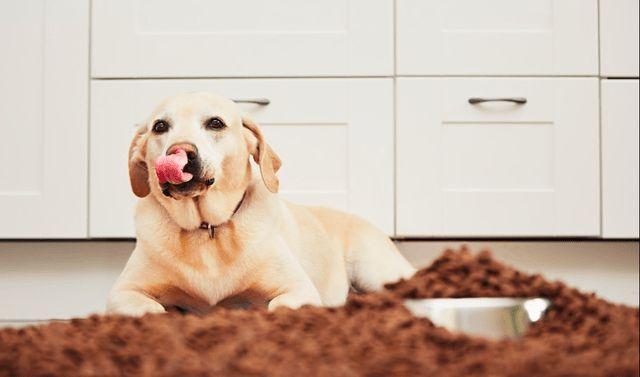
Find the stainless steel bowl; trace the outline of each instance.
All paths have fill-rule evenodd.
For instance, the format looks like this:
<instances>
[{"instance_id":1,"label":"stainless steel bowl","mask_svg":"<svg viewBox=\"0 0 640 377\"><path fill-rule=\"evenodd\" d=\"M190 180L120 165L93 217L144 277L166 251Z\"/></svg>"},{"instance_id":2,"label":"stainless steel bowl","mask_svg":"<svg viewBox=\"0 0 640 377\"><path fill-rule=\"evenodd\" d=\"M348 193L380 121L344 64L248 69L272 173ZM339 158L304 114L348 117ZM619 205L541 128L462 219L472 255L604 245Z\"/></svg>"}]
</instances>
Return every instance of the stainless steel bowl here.
<instances>
[{"instance_id":1,"label":"stainless steel bowl","mask_svg":"<svg viewBox=\"0 0 640 377\"><path fill-rule=\"evenodd\" d=\"M454 332L461 332L469 335L478 336L494 339L520 337L531 324L540 320L551 304L549 300L542 298L451 298L449 299L427 299L405 300L405 305L415 316L428 318L436 325Z\"/></svg>"}]
</instances>

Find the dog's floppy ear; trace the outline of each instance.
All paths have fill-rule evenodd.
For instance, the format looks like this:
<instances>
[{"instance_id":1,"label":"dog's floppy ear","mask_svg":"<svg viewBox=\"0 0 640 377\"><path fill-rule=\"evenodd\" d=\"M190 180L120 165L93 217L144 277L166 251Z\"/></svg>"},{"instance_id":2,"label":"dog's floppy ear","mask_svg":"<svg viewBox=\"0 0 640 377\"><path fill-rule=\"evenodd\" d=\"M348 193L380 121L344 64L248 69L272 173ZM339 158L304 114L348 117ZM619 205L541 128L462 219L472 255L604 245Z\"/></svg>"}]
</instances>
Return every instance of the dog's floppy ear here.
<instances>
[{"instance_id":1,"label":"dog's floppy ear","mask_svg":"<svg viewBox=\"0 0 640 377\"><path fill-rule=\"evenodd\" d=\"M254 140L249 141L250 148L250 152L255 162L259 165L262 178L265 185L271 193L277 193L279 188L279 181L276 175L281 166L281 161L278 156L266 142L260 128L255 122L243 116L242 120L243 126L250 131L253 136Z\"/></svg>"},{"instance_id":2,"label":"dog's floppy ear","mask_svg":"<svg viewBox=\"0 0 640 377\"><path fill-rule=\"evenodd\" d=\"M141 198L145 197L150 193L150 189L148 175L148 169L145 161L146 147L146 141L142 137L146 131L146 126L143 125L138 128L131 142L129 150L129 158L128 165L131 188L135 195Z\"/></svg>"}]
</instances>

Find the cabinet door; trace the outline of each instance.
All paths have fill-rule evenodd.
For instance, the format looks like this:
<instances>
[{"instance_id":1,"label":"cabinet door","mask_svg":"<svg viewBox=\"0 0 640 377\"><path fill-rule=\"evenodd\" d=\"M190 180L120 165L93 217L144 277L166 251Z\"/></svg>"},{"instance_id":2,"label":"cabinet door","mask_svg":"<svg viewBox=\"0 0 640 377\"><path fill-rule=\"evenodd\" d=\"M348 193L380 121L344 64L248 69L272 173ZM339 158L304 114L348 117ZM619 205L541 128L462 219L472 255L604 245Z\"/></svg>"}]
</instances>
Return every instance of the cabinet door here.
<instances>
[{"instance_id":1,"label":"cabinet door","mask_svg":"<svg viewBox=\"0 0 640 377\"><path fill-rule=\"evenodd\" d=\"M601 93L602 103L602 195L603 224L602 229L603 237L616 238L639 238L639 177L639 105L639 89L638 80L603 80Z\"/></svg>"},{"instance_id":2,"label":"cabinet door","mask_svg":"<svg viewBox=\"0 0 640 377\"><path fill-rule=\"evenodd\" d=\"M600 46L601 52L600 56L601 64L600 71L602 76L611 77L638 77L639 73L639 10L639 0L600 0Z\"/></svg>"},{"instance_id":3,"label":"cabinet door","mask_svg":"<svg viewBox=\"0 0 640 377\"><path fill-rule=\"evenodd\" d=\"M163 0L94 0L92 6L92 73L94 77L215 77L262 76L328 76L351 75L370 76L391 75L393 71L393 0L335 0L313 1L283 0L193 0L185 1Z\"/></svg>"},{"instance_id":4,"label":"cabinet door","mask_svg":"<svg viewBox=\"0 0 640 377\"><path fill-rule=\"evenodd\" d=\"M397 12L397 73L404 75L598 75L598 21L597 0L519 0L400 0L396 2Z\"/></svg>"},{"instance_id":5,"label":"cabinet door","mask_svg":"<svg viewBox=\"0 0 640 377\"><path fill-rule=\"evenodd\" d=\"M598 79L524 79L458 78L408 79L397 80L397 234L405 236L595 236L599 234L599 154L598 131ZM471 97L488 98L523 97L528 101L524 104L504 102L469 103Z\"/></svg>"},{"instance_id":6,"label":"cabinet door","mask_svg":"<svg viewBox=\"0 0 640 377\"><path fill-rule=\"evenodd\" d=\"M0 224L0 238L65 238L86 237L87 105L89 6L88 0L40 0L29 1L11 0L0 2L0 50L4 52L0 64L0 146L0 157L3 162L0 166L0 208L3 214Z\"/></svg>"},{"instance_id":7,"label":"cabinet door","mask_svg":"<svg viewBox=\"0 0 640 377\"><path fill-rule=\"evenodd\" d=\"M278 174L281 182L280 196L295 202L305 204L324 205L358 214L366 218L389 234L393 232L393 85L390 79L243 79L239 80L102 80L92 82L90 209L90 234L94 237L130 237L134 235L132 208L135 200L129 186L127 170L127 152L136 122L143 121L162 98L179 92L201 90L216 92L231 98L267 97L272 102L267 106L241 105L246 112L261 125L270 144L283 160L283 165Z\"/></svg>"}]
</instances>

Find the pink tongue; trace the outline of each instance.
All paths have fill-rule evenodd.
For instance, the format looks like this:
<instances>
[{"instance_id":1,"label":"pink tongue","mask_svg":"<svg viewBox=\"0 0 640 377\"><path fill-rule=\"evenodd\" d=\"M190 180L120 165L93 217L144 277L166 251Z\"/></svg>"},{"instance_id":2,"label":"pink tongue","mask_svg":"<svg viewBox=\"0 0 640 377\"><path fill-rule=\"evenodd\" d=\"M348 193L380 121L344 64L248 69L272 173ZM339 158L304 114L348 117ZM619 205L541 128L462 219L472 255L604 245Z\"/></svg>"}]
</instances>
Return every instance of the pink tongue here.
<instances>
[{"instance_id":1,"label":"pink tongue","mask_svg":"<svg viewBox=\"0 0 640 377\"><path fill-rule=\"evenodd\" d=\"M186 182L193 178L192 174L183 171L184 168L188 161L186 152L182 148L177 148L173 154L159 157L155 160L155 168L158 179L161 184L168 182L172 184L178 184Z\"/></svg>"}]
</instances>

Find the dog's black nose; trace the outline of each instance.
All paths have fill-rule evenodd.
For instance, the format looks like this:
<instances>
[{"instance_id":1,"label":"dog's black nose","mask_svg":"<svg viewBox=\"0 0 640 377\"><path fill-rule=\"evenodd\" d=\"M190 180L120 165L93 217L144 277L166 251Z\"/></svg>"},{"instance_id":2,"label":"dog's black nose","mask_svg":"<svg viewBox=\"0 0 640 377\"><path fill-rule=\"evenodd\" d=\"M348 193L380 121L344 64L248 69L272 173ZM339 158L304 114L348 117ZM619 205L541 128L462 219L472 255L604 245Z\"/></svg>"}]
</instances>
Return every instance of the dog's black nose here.
<instances>
[{"instance_id":1,"label":"dog's black nose","mask_svg":"<svg viewBox=\"0 0 640 377\"><path fill-rule=\"evenodd\" d=\"M171 155L175 153L177 149L181 149L185 151L187 156L188 160L191 161L195 160L198 156L198 150L194 143L180 142L182 143L176 143L170 146L167 150L166 154Z\"/></svg>"}]
</instances>

